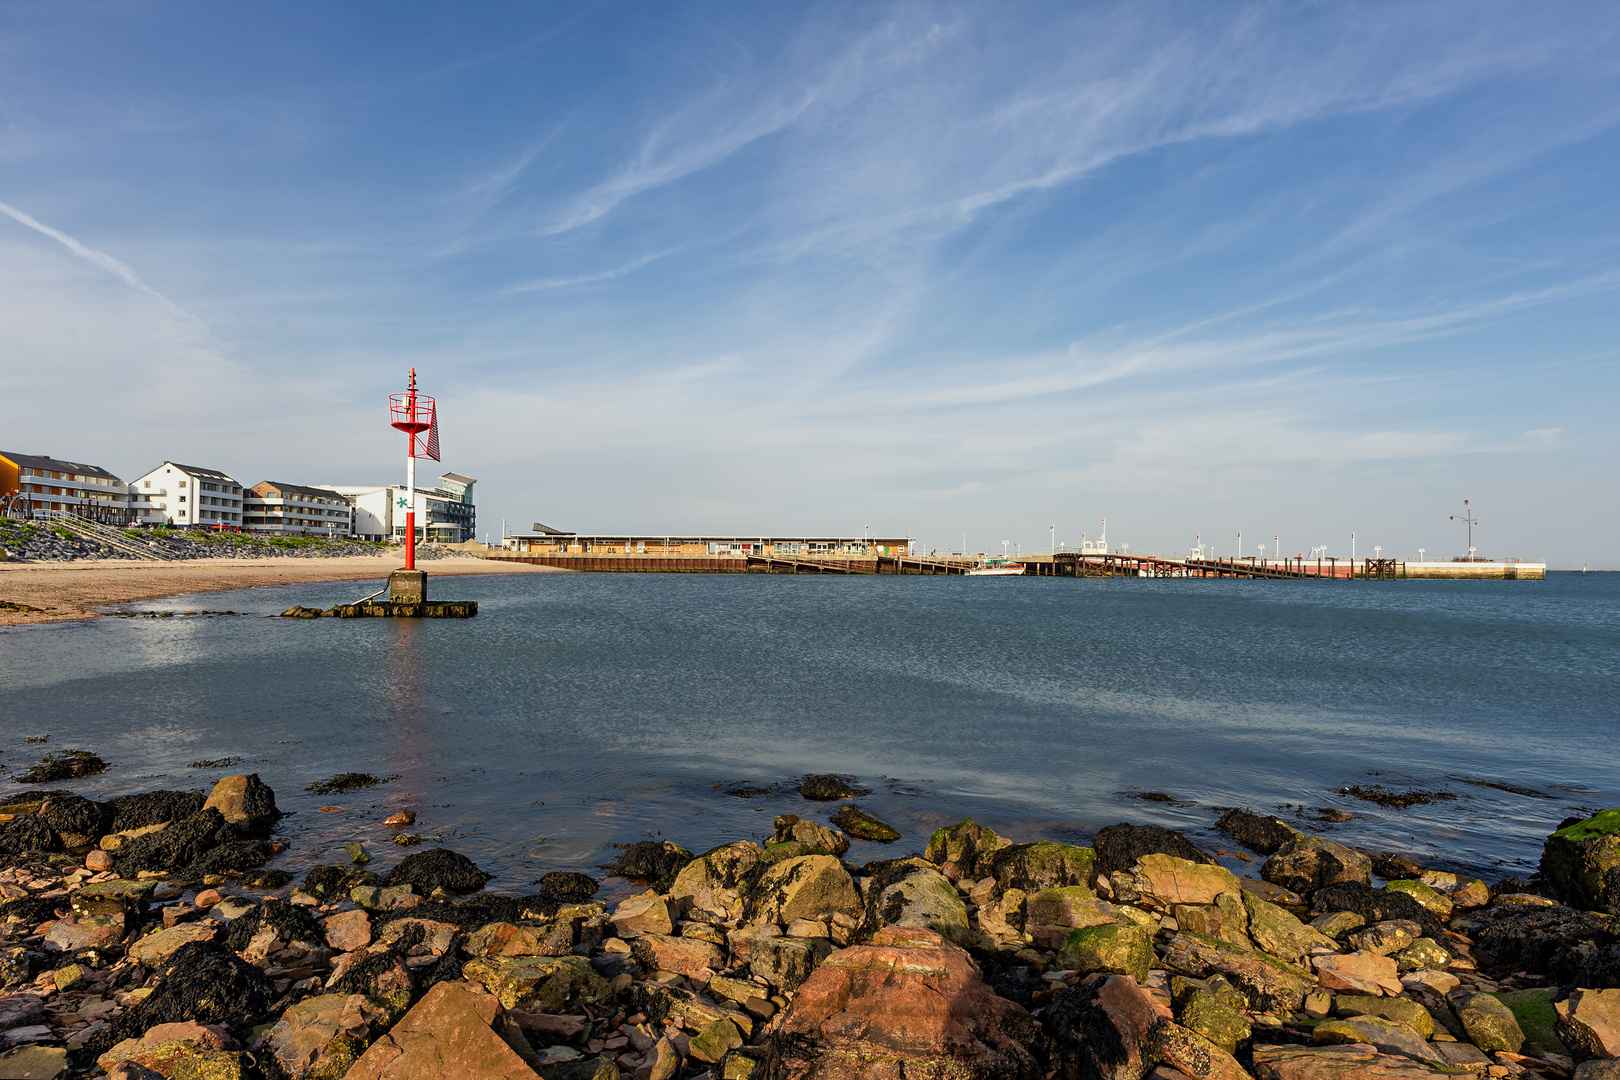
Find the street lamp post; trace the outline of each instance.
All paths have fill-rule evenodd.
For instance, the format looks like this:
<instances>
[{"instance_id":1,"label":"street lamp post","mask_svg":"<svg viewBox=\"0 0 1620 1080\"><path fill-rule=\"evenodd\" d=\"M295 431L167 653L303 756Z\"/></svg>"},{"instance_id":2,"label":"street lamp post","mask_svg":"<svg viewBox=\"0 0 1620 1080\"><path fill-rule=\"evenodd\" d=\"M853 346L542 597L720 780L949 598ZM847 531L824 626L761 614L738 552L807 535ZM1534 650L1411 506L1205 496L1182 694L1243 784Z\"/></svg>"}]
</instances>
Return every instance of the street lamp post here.
<instances>
[{"instance_id":1,"label":"street lamp post","mask_svg":"<svg viewBox=\"0 0 1620 1080\"><path fill-rule=\"evenodd\" d=\"M1463 519L1467 527L1469 559L1472 560L1475 549L1472 544L1471 533L1472 525L1479 522L1472 517L1470 501L1465 498ZM1454 514L1449 519L1454 522L1459 520Z\"/></svg>"}]
</instances>

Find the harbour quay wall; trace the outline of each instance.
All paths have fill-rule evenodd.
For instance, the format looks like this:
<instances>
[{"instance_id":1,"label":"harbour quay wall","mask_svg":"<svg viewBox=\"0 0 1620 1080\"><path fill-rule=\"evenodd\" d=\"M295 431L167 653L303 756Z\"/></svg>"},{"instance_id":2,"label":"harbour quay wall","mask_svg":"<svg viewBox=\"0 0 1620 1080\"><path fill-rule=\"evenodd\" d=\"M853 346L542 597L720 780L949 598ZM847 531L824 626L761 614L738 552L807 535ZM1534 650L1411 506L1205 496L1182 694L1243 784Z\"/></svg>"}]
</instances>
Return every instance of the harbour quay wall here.
<instances>
[{"instance_id":1,"label":"harbour quay wall","mask_svg":"<svg viewBox=\"0 0 1620 1080\"><path fill-rule=\"evenodd\" d=\"M1402 562L1402 576L1408 578L1421 578L1467 580L1545 580L1547 572L1546 561L1503 560L1499 561L1443 562Z\"/></svg>"}]
</instances>

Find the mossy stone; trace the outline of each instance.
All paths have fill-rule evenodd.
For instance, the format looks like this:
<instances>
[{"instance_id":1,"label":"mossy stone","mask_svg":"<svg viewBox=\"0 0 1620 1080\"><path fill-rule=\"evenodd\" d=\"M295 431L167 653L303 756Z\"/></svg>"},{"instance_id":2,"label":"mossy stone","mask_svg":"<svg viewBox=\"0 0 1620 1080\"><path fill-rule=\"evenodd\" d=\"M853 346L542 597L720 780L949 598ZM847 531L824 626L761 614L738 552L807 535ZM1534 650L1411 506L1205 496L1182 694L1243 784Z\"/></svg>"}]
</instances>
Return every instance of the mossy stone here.
<instances>
[{"instance_id":1,"label":"mossy stone","mask_svg":"<svg viewBox=\"0 0 1620 1080\"><path fill-rule=\"evenodd\" d=\"M1132 976L1139 983L1145 981L1155 957L1151 936L1146 927L1116 924L1079 928L1065 938L1059 951L1059 961L1064 967L1084 973L1107 972Z\"/></svg>"},{"instance_id":2,"label":"mossy stone","mask_svg":"<svg viewBox=\"0 0 1620 1080\"><path fill-rule=\"evenodd\" d=\"M1558 1016L1551 999L1558 993L1557 988L1545 987L1497 994L1498 999L1511 1010L1525 1038L1527 1045L1537 1047L1543 1051L1567 1056L1570 1052L1557 1034L1555 1026Z\"/></svg>"},{"instance_id":3,"label":"mossy stone","mask_svg":"<svg viewBox=\"0 0 1620 1080\"><path fill-rule=\"evenodd\" d=\"M1029 893L1045 889L1076 885L1090 885L1094 877L1095 849L1042 840L1031 844L1014 845L996 852L993 860L994 876L1002 889L1017 888Z\"/></svg>"},{"instance_id":4,"label":"mossy stone","mask_svg":"<svg viewBox=\"0 0 1620 1080\"><path fill-rule=\"evenodd\" d=\"M1367 925L1366 919L1358 913L1347 911L1327 912L1314 918L1309 925L1329 938L1338 939Z\"/></svg>"},{"instance_id":5,"label":"mossy stone","mask_svg":"<svg viewBox=\"0 0 1620 1080\"><path fill-rule=\"evenodd\" d=\"M851 804L845 804L832 819L832 822L849 835L864 840L883 843L891 842L901 838L901 833L897 830L857 807Z\"/></svg>"},{"instance_id":6,"label":"mossy stone","mask_svg":"<svg viewBox=\"0 0 1620 1080\"><path fill-rule=\"evenodd\" d=\"M1242 1014L1215 994L1206 990L1194 990L1186 999L1177 1018L1178 1023L1202 1036L1229 1053L1234 1053L1239 1045L1247 1041L1252 1035L1251 1025Z\"/></svg>"},{"instance_id":7,"label":"mossy stone","mask_svg":"<svg viewBox=\"0 0 1620 1080\"><path fill-rule=\"evenodd\" d=\"M1552 833L1545 841L1540 866L1542 875L1551 882L1569 905L1585 910L1602 911L1612 915L1620 915L1620 808L1604 811Z\"/></svg>"},{"instance_id":8,"label":"mossy stone","mask_svg":"<svg viewBox=\"0 0 1620 1080\"><path fill-rule=\"evenodd\" d=\"M1421 937L1396 956L1398 971L1405 972L1430 969L1435 970L1444 970L1452 958L1449 952L1431 938Z\"/></svg>"},{"instance_id":9,"label":"mossy stone","mask_svg":"<svg viewBox=\"0 0 1620 1080\"><path fill-rule=\"evenodd\" d=\"M1411 897L1442 920L1449 919L1453 912L1453 902L1443 894L1421 882L1404 879L1387 882L1384 891L1402 893Z\"/></svg>"},{"instance_id":10,"label":"mossy stone","mask_svg":"<svg viewBox=\"0 0 1620 1080\"><path fill-rule=\"evenodd\" d=\"M1403 998L1373 997L1364 995L1338 994L1333 998L1333 1012L1336 1017L1373 1016L1405 1024L1413 1029L1426 1040L1436 1032L1436 1023L1432 1014L1419 1002Z\"/></svg>"},{"instance_id":11,"label":"mossy stone","mask_svg":"<svg viewBox=\"0 0 1620 1080\"><path fill-rule=\"evenodd\" d=\"M1524 1043L1525 1037L1512 1010L1497 997L1488 993L1458 990L1448 996L1448 1000L1472 1043L1482 1051L1489 1053L1500 1051L1518 1054Z\"/></svg>"}]
</instances>

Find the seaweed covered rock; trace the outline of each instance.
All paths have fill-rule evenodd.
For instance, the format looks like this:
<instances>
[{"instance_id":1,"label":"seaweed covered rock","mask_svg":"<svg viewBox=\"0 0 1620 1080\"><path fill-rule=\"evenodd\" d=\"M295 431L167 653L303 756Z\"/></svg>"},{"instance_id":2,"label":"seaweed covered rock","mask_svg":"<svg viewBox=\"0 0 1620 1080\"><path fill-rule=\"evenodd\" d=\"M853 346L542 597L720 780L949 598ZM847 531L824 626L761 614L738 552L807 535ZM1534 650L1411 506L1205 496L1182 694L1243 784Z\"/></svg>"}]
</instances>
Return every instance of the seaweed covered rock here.
<instances>
[{"instance_id":1,"label":"seaweed covered rock","mask_svg":"<svg viewBox=\"0 0 1620 1080\"><path fill-rule=\"evenodd\" d=\"M1096 977L1076 987L1059 991L1042 1012L1040 1022L1050 1040L1051 1065L1067 1080L1098 1078L1105 1080L1141 1080L1153 1067L1150 1039L1162 1016L1132 977L1118 974Z\"/></svg>"},{"instance_id":2,"label":"seaweed covered rock","mask_svg":"<svg viewBox=\"0 0 1620 1080\"><path fill-rule=\"evenodd\" d=\"M428 894L440 889L448 893L464 894L480 890L494 876L483 872L468 858L444 847L408 855L385 878L389 886L412 885L421 893Z\"/></svg>"},{"instance_id":3,"label":"seaweed covered rock","mask_svg":"<svg viewBox=\"0 0 1620 1080\"><path fill-rule=\"evenodd\" d=\"M247 1018L261 1019L274 998L272 984L260 969L238 958L218 942L190 942L178 948L158 970L159 981L150 994L115 1021L103 1036L107 1048L120 1039L137 1036L158 1024L194 1021L198 1023L233 1025Z\"/></svg>"},{"instance_id":4,"label":"seaweed covered rock","mask_svg":"<svg viewBox=\"0 0 1620 1080\"><path fill-rule=\"evenodd\" d=\"M1445 938L1445 927L1434 914L1411 897L1402 893L1373 889L1361 881L1348 881L1330 885L1317 891L1312 898L1312 912L1318 915L1337 912L1351 912L1371 923L1399 920L1415 922L1422 929L1422 935L1437 940Z\"/></svg>"},{"instance_id":5,"label":"seaweed covered rock","mask_svg":"<svg viewBox=\"0 0 1620 1080\"><path fill-rule=\"evenodd\" d=\"M1012 845L997 850L990 858L988 876L993 876L1001 890L1018 889L1031 893L1045 889L1092 884L1096 854L1093 849L1049 841Z\"/></svg>"},{"instance_id":6,"label":"seaweed covered rock","mask_svg":"<svg viewBox=\"0 0 1620 1080\"><path fill-rule=\"evenodd\" d=\"M227 842L202 854L187 869L187 879L194 880L209 874L222 874L233 871L241 871L263 867L275 854L274 848L264 840L243 840Z\"/></svg>"},{"instance_id":7,"label":"seaweed covered rock","mask_svg":"<svg viewBox=\"0 0 1620 1080\"><path fill-rule=\"evenodd\" d=\"M1579 821L1565 823L1545 840L1540 864L1541 876L1547 880L1569 906L1620 915L1620 808L1605 811Z\"/></svg>"},{"instance_id":8,"label":"seaweed covered rock","mask_svg":"<svg viewBox=\"0 0 1620 1080\"><path fill-rule=\"evenodd\" d=\"M17 782L25 784L48 784L76 778L98 775L106 770L108 764L101 758L92 752L76 749L51 752L16 778Z\"/></svg>"},{"instance_id":9,"label":"seaweed covered rock","mask_svg":"<svg viewBox=\"0 0 1620 1080\"><path fill-rule=\"evenodd\" d=\"M636 883L667 886L681 869L695 857L692 853L672 842L641 841L625 847L608 870L609 875L622 877Z\"/></svg>"},{"instance_id":10,"label":"seaweed covered rock","mask_svg":"<svg viewBox=\"0 0 1620 1080\"><path fill-rule=\"evenodd\" d=\"M1069 886L1060 888L1042 890L1029 896L1015 889L1003 893L999 907L995 902L979 908L979 926L988 932L1006 937L1007 931L1022 928L1029 933L1039 948L1055 948L1076 929L1088 926L1112 924L1121 920L1121 908L1098 898L1088 887ZM1024 919L1015 928L1017 910L1009 911L1007 901L1017 902L1021 897Z\"/></svg>"},{"instance_id":11,"label":"seaweed covered rock","mask_svg":"<svg viewBox=\"0 0 1620 1080\"><path fill-rule=\"evenodd\" d=\"M1234 809L1226 812L1216 823L1216 828L1230 836L1233 840L1252 851L1270 856L1288 844L1301 838L1305 835L1279 818L1257 815L1246 810Z\"/></svg>"},{"instance_id":12,"label":"seaweed covered rock","mask_svg":"<svg viewBox=\"0 0 1620 1080\"><path fill-rule=\"evenodd\" d=\"M1276 851L1262 867L1261 876L1264 880L1303 895L1309 895L1325 887L1346 882L1370 885L1372 876L1372 861L1367 855L1325 838L1306 836L1292 841Z\"/></svg>"},{"instance_id":13,"label":"seaweed covered rock","mask_svg":"<svg viewBox=\"0 0 1620 1080\"><path fill-rule=\"evenodd\" d=\"M337 899L347 896L351 888L358 886L375 886L382 880L376 873L353 867L344 867L325 865L316 865L309 870L301 887L303 892L321 899Z\"/></svg>"},{"instance_id":14,"label":"seaweed covered rock","mask_svg":"<svg viewBox=\"0 0 1620 1080\"><path fill-rule=\"evenodd\" d=\"M0 855L19 855L30 852L48 853L62 851L62 840L43 820L33 815L17 817L0 824Z\"/></svg>"},{"instance_id":15,"label":"seaweed covered rock","mask_svg":"<svg viewBox=\"0 0 1620 1080\"><path fill-rule=\"evenodd\" d=\"M111 800L112 818L107 831L115 833L161 825L191 817L202 810L206 798L201 792L158 790L150 792L117 797Z\"/></svg>"},{"instance_id":16,"label":"seaweed covered rock","mask_svg":"<svg viewBox=\"0 0 1620 1080\"><path fill-rule=\"evenodd\" d=\"M1458 989L1448 995L1448 1002L1467 1033L1470 1041L1481 1050L1490 1053L1501 1051L1517 1054L1524 1043L1524 1035L1512 1011L1494 995L1466 989Z\"/></svg>"},{"instance_id":17,"label":"seaweed covered rock","mask_svg":"<svg viewBox=\"0 0 1620 1080\"><path fill-rule=\"evenodd\" d=\"M973 881L991 875L993 855L999 850L1010 846L1011 842L997 835L993 830L979 825L971 819L965 819L955 825L935 830L930 836L924 855L926 860L940 866L947 877L955 879L961 876Z\"/></svg>"},{"instance_id":18,"label":"seaweed covered rock","mask_svg":"<svg viewBox=\"0 0 1620 1080\"><path fill-rule=\"evenodd\" d=\"M257 774L225 776L217 782L204 804L205 809L211 808L219 811L225 820L245 835L266 835L282 815L276 805L273 791L261 781Z\"/></svg>"},{"instance_id":19,"label":"seaweed covered rock","mask_svg":"<svg viewBox=\"0 0 1620 1080\"><path fill-rule=\"evenodd\" d=\"M871 790L855 786L856 777L836 774L807 775L798 787L799 792L805 799L815 801L831 801L869 796Z\"/></svg>"},{"instance_id":20,"label":"seaweed covered rock","mask_svg":"<svg viewBox=\"0 0 1620 1080\"><path fill-rule=\"evenodd\" d=\"M1293 963L1302 963L1314 948L1338 948L1334 939L1303 923L1290 912L1261 898L1250 890L1242 890L1242 901L1248 913L1248 934L1257 947L1267 953Z\"/></svg>"},{"instance_id":21,"label":"seaweed covered rock","mask_svg":"<svg viewBox=\"0 0 1620 1080\"><path fill-rule=\"evenodd\" d=\"M249 912L234 919L229 923L224 942L227 948L239 954L253 948L262 956L287 945L301 942L313 948L325 940L325 930L305 908L270 897Z\"/></svg>"},{"instance_id":22,"label":"seaweed covered rock","mask_svg":"<svg viewBox=\"0 0 1620 1080\"><path fill-rule=\"evenodd\" d=\"M123 843L114 854L117 869L124 876L132 876L143 871L181 870L189 867L208 852L224 844L236 841L237 835L217 809L206 808L189 818L174 822L156 832L134 838Z\"/></svg>"},{"instance_id":23,"label":"seaweed covered rock","mask_svg":"<svg viewBox=\"0 0 1620 1080\"><path fill-rule=\"evenodd\" d=\"M1604 962L1609 958L1620 961L1620 947L1607 919L1559 905L1547 906L1499 904L1468 915L1465 922L1458 922L1475 941L1475 958L1485 970L1505 975L1520 970L1547 977L1561 984L1595 988L1620 986L1620 962Z\"/></svg>"},{"instance_id":24,"label":"seaweed covered rock","mask_svg":"<svg viewBox=\"0 0 1620 1080\"><path fill-rule=\"evenodd\" d=\"M599 884L595 879L583 873L565 871L547 872L539 879L538 886L539 894L562 903L576 903L587 901L599 891Z\"/></svg>"},{"instance_id":25,"label":"seaweed covered rock","mask_svg":"<svg viewBox=\"0 0 1620 1080\"><path fill-rule=\"evenodd\" d=\"M61 837L63 846L67 848L82 848L94 845L103 833L110 818L107 807L84 797L72 794L55 796L41 804L37 817Z\"/></svg>"},{"instance_id":26,"label":"seaweed covered rock","mask_svg":"<svg viewBox=\"0 0 1620 1080\"><path fill-rule=\"evenodd\" d=\"M917 927L889 927L876 934L871 945L850 947L833 954L800 986L771 1044L772 1055L786 1080L828 1080L860 1077L947 1076L963 1080L1033 1080L1039 1071L1027 1047L1040 1036L1036 1024L1021 1007L992 993L967 953L932 931Z\"/></svg>"},{"instance_id":27,"label":"seaweed covered rock","mask_svg":"<svg viewBox=\"0 0 1620 1080\"><path fill-rule=\"evenodd\" d=\"M1162 854L1200 864L1214 864L1214 859L1196 847L1180 833L1156 826L1121 823L1098 831L1093 841L1096 857L1096 872L1105 875L1132 871L1138 859L1147 855Z\"/></svg>"},{"instance_id":28,"label":"seaweed covered rock","mask_svg":"<svg viewBox=\"0 0 1620 1080\"><path fill-rule=\"evenodd\" d=\"M832 822L849 835L863 840L882 843L888 843L900 839L901 835L899 831L852 804L846 804L832 817Z\"/></svg>"}]
</instances>

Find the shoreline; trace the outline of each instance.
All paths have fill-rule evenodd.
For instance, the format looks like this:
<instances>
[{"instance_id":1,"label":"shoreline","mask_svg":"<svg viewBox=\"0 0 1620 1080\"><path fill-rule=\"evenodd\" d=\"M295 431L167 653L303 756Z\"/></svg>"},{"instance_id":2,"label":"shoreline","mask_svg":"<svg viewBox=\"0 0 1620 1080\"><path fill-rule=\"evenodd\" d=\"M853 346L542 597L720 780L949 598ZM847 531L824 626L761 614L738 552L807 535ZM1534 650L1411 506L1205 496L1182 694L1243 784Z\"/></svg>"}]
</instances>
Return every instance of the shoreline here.
<instances>
[{"instance_id":1,"label":"shoreline","mask_svg":"<svg viewBox=\"0 0 1620 1080\"><path fill-rule=\"evenodd\" d=\"M95 619L106 613L99 609L192 593L228 591L258 586L378 578L399 567L402 558L391 555L343 556L328 558L202 559L168 562L133 560L102 560L55 563L0 563L0 601L34 610L0 609L0 627ZM431 576L464 576L490 574L567 572L555 568L497 562L469 556L435 559L425 567Z\"/></svg>"},{"instance_id":2,"label":"shoreline","mask_svg":"<svg viewBox=\"0 0 1620 1080\"><path fill-rule=\"evenodd\" d=\"M1346 847L1268 816L1229 810L1215 827L1253 863L1236 874L1178 831L1124 823L1100 829L1084 844L1003 836L971 819L939 822L913 850L871 850L901 835L859 805L872 792L831 774L804 777L793 812L776 815L768 839L734 839L702 852L663 838L618 845L612 866L544 874L520 897L486 892L491 873L455 850L423 842L414 811L366 811L408 854L384 871L357 840L339 861L306 867L301 879L276 865L288 846L275 793L253 773L221 777L209 793L156 790L98 802L50 787L93 772L100 760L59 760L0 803L0 940L14 955L11 1041L51 1066L39 1075L139 1080L135 1065L186 1058L174 1080L223 1063L241 1080L319 1080L309 1058L341 1060L350 1077L374 1077L403 1055L394 1075L428 1075L444 1057L431 1038L449 1005L478 1017L455 1037L514 1057L504 1070L470 1070L476 1080L881 1080L908 1071L973 1080L1100 1075L1162 1080L1326 1080L1330 1077L1524 1076L1529 1080L1601 1080L1615 1067L1609 994L1620 984L1619 900L1594 893L1620 840L1619 809L1565 822L1545 839L1541 872L1490 883ZM951 1022L994 1035L993 1047L939 1035ZM343 773L318 794L344 795L372 777ZM231 973L220 994L197 1000L191 984ZM1140 1068L1103 1073L1122 1053ZM359 1011L347 1029L331 1021L342 1008Z\"/></svg>"}]
</instances>

